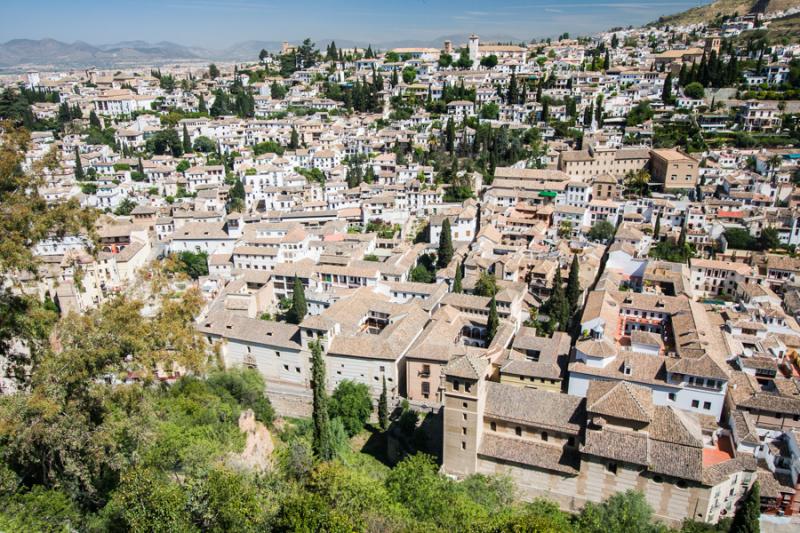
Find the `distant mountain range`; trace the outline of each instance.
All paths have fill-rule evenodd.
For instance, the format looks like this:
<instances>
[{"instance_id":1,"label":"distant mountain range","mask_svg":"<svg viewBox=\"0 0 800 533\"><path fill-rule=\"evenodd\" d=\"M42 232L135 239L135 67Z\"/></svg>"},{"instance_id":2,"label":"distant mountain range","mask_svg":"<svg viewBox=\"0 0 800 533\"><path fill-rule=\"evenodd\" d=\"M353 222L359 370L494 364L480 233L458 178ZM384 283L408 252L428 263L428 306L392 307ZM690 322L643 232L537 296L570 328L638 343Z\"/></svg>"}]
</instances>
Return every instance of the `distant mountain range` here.
<instances>
[{"instance_id":1,"label":"distant mountain range","mask_svg":"<svg viewBox=\"0 0 800 533\"><path fill-rule=\"evenodd\" d=\"M240 42L220 50L189 46L165 41L154 43L142 41L128 41L109 44L94 45L79 41L67 43L52 39L14 39L0 45L0 70L21 70L29 68L75 68L95 66L101 68L141 65L157 65L174 62L203 61L254 61L262 49L274 52L280 50L281 42L253 40ZM377 49L386 49L398 47L441 47L444 40L450 40L456 46L467 41L468 34L454 34L430 40L403 40L375 43L330 38L315 40L317 46L323 50L333 39L339 48L364 47L370 44ZM520 42L519 38L506 35L481 35L483 41Z\"/></svg>"}]
</instances>

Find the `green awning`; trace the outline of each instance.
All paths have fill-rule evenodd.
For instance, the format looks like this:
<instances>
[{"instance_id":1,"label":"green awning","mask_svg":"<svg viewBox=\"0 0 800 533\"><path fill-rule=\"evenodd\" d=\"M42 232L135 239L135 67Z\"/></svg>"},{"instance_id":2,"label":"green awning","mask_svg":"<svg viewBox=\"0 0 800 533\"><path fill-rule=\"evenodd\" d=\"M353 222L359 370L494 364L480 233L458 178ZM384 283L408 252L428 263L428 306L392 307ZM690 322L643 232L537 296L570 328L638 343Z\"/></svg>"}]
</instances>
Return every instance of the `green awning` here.
<instances>
[{"instance_id":1,"label":"green awning","mask_svg":"<svg viewBox=\"0 0 800 533\"><path fill-rule=\"evenodd\" d=\"M557 193L553 191L540 191L537 195L541 197L554 198L557 196Z\"/></svg>"}]
</instances>

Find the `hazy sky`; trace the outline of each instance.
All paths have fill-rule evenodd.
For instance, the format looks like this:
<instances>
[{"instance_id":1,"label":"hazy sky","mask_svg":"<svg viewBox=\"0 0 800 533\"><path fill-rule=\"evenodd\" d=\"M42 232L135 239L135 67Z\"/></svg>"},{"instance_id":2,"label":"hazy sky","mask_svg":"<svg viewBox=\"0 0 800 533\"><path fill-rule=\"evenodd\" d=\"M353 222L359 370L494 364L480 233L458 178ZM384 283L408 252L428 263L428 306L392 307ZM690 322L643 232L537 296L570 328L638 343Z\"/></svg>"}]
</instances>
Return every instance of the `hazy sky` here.
<instances>
[{"instance_id":1,"label":"hazy sky","mask_svg":"<svg viewBox=\"0 0 800 533\"><path fill-rule=\"evenodd\" d=\"M167 40L189 45L220 47L251 39L276 41L300 39L307 36L317 39L334 38L376 42L404 39L430 39L449 34L473 32L489 35L507 35L523 39L551 36L567 31L574 35L595 32L615 26L636 25L707 2L700 0L563 0L503 0L487 1L465 0L229 0L0 0L0 43L15 38L53 38L69 42L80 40L95 44L141 39L153 42Z\"/></svg>"}]
</instances>

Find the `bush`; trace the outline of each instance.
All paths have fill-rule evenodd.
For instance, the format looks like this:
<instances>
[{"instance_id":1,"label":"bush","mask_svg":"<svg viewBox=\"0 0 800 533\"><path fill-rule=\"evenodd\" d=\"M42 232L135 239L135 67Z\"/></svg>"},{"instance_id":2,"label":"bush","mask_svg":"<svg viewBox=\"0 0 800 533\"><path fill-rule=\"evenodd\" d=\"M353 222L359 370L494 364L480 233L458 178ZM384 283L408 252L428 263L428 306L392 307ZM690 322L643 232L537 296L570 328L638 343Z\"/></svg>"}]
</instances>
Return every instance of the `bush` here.
<instances>
[{"instance_id":1,"label":"bush","mask_svg":"<svg viewBox=\"0 0 800 533\"><path fill-rule=\"evenodd\" d=\"M267 425L273 423L274 411L269 400L265 395L265 384L262 376L257 370L245 368L214 372L208 378L207 382L218 394L224 391L244 407L253 410L257 420Z\"/></svg>"},{"instance_id":2,"label":"bush","mask_svg":"<svg viewBox=\"0 0 800 533\"><path fill-rule=\"evenodd\" d=\"M335 388L330 400L330 416L339 418L349 436L354 436L362 430L369 419L372 412L372 403L369 388L364 384L345 379Z\"/></svg>"}]
</instances>

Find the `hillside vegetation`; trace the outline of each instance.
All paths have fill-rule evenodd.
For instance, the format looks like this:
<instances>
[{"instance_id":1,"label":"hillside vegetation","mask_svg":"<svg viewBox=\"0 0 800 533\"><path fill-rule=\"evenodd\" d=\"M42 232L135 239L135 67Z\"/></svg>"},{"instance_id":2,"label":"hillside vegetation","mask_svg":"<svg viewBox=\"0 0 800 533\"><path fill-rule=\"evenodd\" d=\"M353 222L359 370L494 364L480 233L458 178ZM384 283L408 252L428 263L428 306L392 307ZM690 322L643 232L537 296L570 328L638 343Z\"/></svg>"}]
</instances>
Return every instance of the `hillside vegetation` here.
<instances>
[{"instance_id":1,"label":"hillside vegetation","mask_svg":"<svg viewBox=\"0 0 800 533\"><path fill-rule=\"evenodd\" d=\"M718 0L687 10L683 12L658 18L658 23L681 24L687 24L709 22L720 16L731 16L735 14L742 15L754 11L761 11L768 13L784 10L790 7L800 5L800 1L796 0Z\"/></svg>"}]
</instances>

